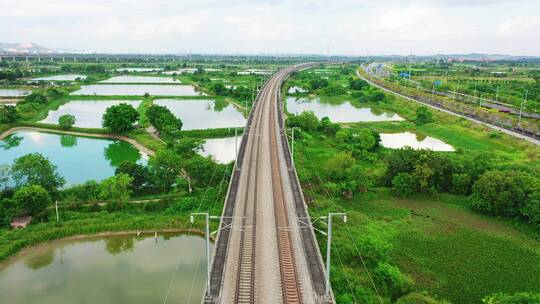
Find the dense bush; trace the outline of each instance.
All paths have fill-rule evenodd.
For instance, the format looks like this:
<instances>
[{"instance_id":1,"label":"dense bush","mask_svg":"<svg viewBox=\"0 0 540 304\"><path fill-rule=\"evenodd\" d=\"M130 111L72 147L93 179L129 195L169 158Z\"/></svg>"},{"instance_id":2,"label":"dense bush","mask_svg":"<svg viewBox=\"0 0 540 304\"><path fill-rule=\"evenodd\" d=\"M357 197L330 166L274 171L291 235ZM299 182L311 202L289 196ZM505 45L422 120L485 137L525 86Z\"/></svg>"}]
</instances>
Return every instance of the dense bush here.
<instances>
[{"instance_id":1,"label":"dense bush","mask_svg":"<svg viewBox=\"0 0 540 304\"><path fill-rule=\"evenodd\" d=\"M38 92L34 92L24 97L26 98L21 102L24 103L29 103L42 104L46 104L48 101L47 97L43 94Z\"/></svg>"},{"instance_id":2,"label":"dense bush","mask_svg":"<svg viewBox=\"0 0 540 304\"><path fill-rule=\"evenodd\" d=\"M533 223L540 223L540 206L539 202L540 192L540 180L535 176L529 173L515 170L491 170L482 175L474 184L471 199L471 204L476 209L494 215L498 215L510 217L523 216Z\"/></svg>"},{"instance_id":3,"label":"dense bush","mask_svg":"<svg viewBox=\"0 0 540 304\"><path fill-rule=\"evenodd\" d=\"M147 182L148 175L147 168L140 164L130 161L124 161L117 167L115 171L115 175L125 174L133 178L132 185L132 190L135 192L141 192L142 188Z\"/></svg>"},{"instance_id":4,"label":"dense bush","mask_svg":"<svg viewBox=\"0 0 540 304\"><path fill-rule=\"evenodd\" d=\"M139 118L139 114L134 107L125 103L120 103L122 104L114 105L106 109L106 111L103 115L103 122L102 120L103 127L111 129L114 132L122 133L132 129L134 124L136 123Z\"/></svg>"},{"instance_id":5,"label":"dense bush","mask_svg":"<svg viewBox=\"0 0 540 304\"><path fill-rule=\"evenodd\" d=\"M433 115L431 111L425 106L421 106L417 108L416 113L415 123L418 125L421 125L429 123L434 122Z\"/></svg>"},{"instance_id":6,"label":"dense bush","mask_svg":"<svg viewBox=\"0 0 540 304\"><path fill-rule=\"evenodd\" d=\"M173 114L167 107L156 105L152 105L146 110L146 114L151 124L159 131L161 136L168 137L175 135L181 130L182 126L182 121Z\"/></svg>"},{"instance_id":7,"label":"dense bush","mask_svg":"<svg viewBox=\"0 0 540 304\"><path fill-rule=\"evenodd\" d=\"M387 294L394 300L405 294L410 291L413 283L412 279L405 275L401 273L398 267L392 265L384 262L379 262L376 267L373 274L374 279L378 286Z\"/></svg>"},{"instance_id":8,"label":"dense bush","mask_svg":"<svg viewBox=\"0 0 540 304\"><path fill-rule=\"evenodd\" d=\"M540 293L534 293L522 292L511 295L502 293L498 293L487 296L482 299L482 303L487 304L536 304L540 303Z\"/></svg>"},{"instance_id":9,"label":"dense bush","mask_svg":"<svg viewBox=\"0 0 540 304\"><path fill-rule=\"evenodd\" d=\"M392 192L395 196L400 197L405 197L415 192L416 192L417 184L415 177L408 173L399 173L393 177L392 182Z\"/></svg>"},{"instance_id":10,"label":"dense bush","mask_svg":"<svg viewBox=\"0 0 540 304\"><path fill-rule=\"evenodd\" d=\"M35 216L39 214L45 210L52 202L48 192L42 187L38 185L30 185L21 187L14 193L13 200L14 206L17 211L18 215L28 215Z\"/></svg>"},{"instance_id":11,"label":"dense bush","mask_svg":"<svg viewBox=\"0 0 540 304\"><path fill-rule=\"evenodd\" d=\"M361 90L364 88L369 87L369 84L365 81L361 79L356 79L350 78L349 81L349 88L352 90Z\"/></svg>"},{"instance_id":12,"label":"dense bush","mask_svg":"<svg viewBox=\"0 0 540 304\"><path fill-rule=\"evenodd\" d=\"M298 127L303 131L308 132L317 130L319 125L319 121L318 119L312 111L305 111L301 113L302 114L290 116L287 120L287 122L290 127Z\"/></svg>"},{"instance_id":13,"label":"dense bush","mask_svg":"<svg viewBox=\"0 0 540 304\"><path fill-rule=\"evenodd\" d=\"M0 124L8 124L14 122L15 122L18 117L18 114L16 110L16 107L11 105L0 105Z\"/></svg>"},{"instance_id":14,"label":"dense bush","mask_svg":"<svg viewBox=\"0 0 540 304\"><path fill-rule=\"evenodd\" d=\"M435 299L432 297L426 292L412 292L398 299L395 303L398 304L448 304L448 302L444 301L440 301Z\"/></svg>"}]
</instances>

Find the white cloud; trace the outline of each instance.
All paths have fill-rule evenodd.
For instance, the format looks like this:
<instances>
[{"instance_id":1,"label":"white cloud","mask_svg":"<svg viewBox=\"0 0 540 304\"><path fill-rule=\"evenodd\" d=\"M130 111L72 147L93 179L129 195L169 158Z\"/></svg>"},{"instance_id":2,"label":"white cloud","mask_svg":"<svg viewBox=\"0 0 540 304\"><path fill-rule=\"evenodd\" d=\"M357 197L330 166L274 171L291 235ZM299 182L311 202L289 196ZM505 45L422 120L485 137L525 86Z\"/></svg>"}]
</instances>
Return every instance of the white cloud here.
<instances>
[{"instance_id":1,"label":"white cloud","mask_svg":"<svg viewBox=\"0 0 540 304\"><path fill-rule=\"evenodd\" d=\"M523 53L540 55L540 16L540 1L534 0L513 1L509 0L348 0L176 0L28 0L22 1L0 0L0 41L12 42L31 41L50 47L65 47L112 52L153 52L196 52L289 53L294 52L325 53L328 46L331 52L341 54L410 53L464 52ZM529 49L516 48L527 41Z\"/></svg>"}]
</instances>

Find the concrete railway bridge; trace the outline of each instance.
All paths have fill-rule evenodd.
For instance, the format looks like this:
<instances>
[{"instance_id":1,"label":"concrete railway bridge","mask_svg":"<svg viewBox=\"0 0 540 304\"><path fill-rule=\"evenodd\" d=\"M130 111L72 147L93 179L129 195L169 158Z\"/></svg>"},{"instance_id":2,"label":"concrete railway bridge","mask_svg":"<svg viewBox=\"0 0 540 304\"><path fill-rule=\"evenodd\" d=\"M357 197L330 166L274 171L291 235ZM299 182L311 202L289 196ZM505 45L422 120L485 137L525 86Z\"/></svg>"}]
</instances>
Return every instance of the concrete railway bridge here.
<instances>
[{"instance_id":1,"label":"concrete railway bridge","mask_svg":"<svg viewBox=\"0 0 540 304\"><path fill-rule=\"evenodd\" d=\"M208 283L204 298L204 303L335 303L330 287L326 285L324 266L292 159L284 123L284 114L280 93L282 83L292 72L311 67L316 64L308 63L282 69L273 75L265 84L256 98L238 151L238 155L229 187L215 245Z\"/></svg>"}]
</instances>

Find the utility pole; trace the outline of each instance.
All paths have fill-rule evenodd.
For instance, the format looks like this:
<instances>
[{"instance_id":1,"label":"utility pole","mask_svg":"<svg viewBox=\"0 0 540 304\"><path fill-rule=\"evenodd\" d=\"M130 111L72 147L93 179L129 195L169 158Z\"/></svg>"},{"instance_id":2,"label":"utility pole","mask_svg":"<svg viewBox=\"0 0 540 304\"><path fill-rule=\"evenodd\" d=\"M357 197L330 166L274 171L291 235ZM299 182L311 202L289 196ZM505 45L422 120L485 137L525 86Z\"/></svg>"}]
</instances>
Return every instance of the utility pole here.
<instances>
[{"instance_id":1,"label":"utility pole","mask_svg":"<svg viewBox=\"0 0 540 304\"><path fill-rule=\"evenodd\" d=\"M238 135L237 134L237 127L235 127L235 164L237 161L238 155L237 140Z\"/></svg>"},{"instance_id":2,"label":"utility pole","mask_svg":"<svg viewBox=\"0 0 540 304\"><path fill-rule=\"evenodd\" d=\"M59 216L58 207L58 203L56 200L55 202L56 218L58 224L59 220Z\"/></svg>"},{"instance_id":3,"label":"utility pole","mask_svg":"<svg viewBox=\"0 0 540 304\"><path fill-rule=\"evenodd\" d=\"M206 286L207 294L210 290L210 243L209 236L210 238L209 227L209 220L211 216L207 213L191 213L190 217L190 221L193 225L194 221L194 216L199 215L203 215L205 218L205 229L206 249L207 271L207 288Z\"/></svg>"},{"instance_id":4,"label":"utility pole","mask_svg":"<svg viewBox=\"0 0 540 304\"><path fill-rule=\"evenodd\" d=\"M495 101L498 102L499 87L500 86L497 86L496 91Z\"/></svg>"},{"instance_id":5,"label":"utility pole","mask_svg":"<svg viewBox=\"0 0 540 304\"><path fill-rule=\"evenodd\" d=\"M345 224L347 221L347 214L345 213L329 213L327 217L320 217L322 218L320 219L327 220L327 224L328 228L326 235L327 235L327 242L326 265L326 270L325 277L326 275L325 282L326 280L325 291L325 295L329 297L330 289L330 258L331 252L332 230L332 217L335 216L340 216Z\"/></svg>"},{"instance_id":6,"label":"utility pole","mask_svg":"<svg viewBox=\"0 0 540 304\"><path fill-rule=\"evenodd\" d=\"M526 102L527 102L528 90L527 90L525 94L524 100L521 104L520 107L519 118L518 125L520 125L522 116L523 108Z\"/></svg>"}]
</instances>

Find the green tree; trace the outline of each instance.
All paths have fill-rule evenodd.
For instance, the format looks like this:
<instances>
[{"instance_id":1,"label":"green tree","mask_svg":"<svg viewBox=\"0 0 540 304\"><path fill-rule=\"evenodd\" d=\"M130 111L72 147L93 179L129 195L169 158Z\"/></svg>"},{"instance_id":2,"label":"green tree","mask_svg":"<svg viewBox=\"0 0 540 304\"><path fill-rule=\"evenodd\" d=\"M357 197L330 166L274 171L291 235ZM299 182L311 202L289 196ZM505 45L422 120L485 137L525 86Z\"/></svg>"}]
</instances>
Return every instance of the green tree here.
<instances>
[{"instance_id":1,"label":"green tree","mask_svg":"<svg viewBox=\"0 0 540 304\"><path fill-rule=\"evenodd\" d=\"M30 185L28 186L24 186L18 189L13 196L13 200L16 208L19 210L20 214L25 214L35 216L42 212L50 205L52 201L50 197L48 192L42 187L38 185Z\"/></svg>"},{"instance_id":2,"label":"green tree","mask_svg":"<svg viewBox=\"0 0 540 304\"><path fill-rule=\"evenodd\" d=\"M469 175L470 174L465 173L457 174L457 173L452 175L452 191L457 194L461 194L465 195L470 193L471 189L471 179Z\"/></svg>"},{"instance_id":3,"label":"green tree","mask_svg":"<svg viewBox=\"0 0 540 304\"><path fill-rule=\"evenodd\" d=\"M135 162L129 161L124 161L117 167L115 171L115 175L124 174L131 176L133 179L132 186L134 191L140 191L142 187L146 182L147 176L147 168L142 165Z\"/></svg>"},{"instance_id":4,"label":"green tree","mask_svg":"<svg viewBox=\"0 0 540 304\"><path fill-rule=\"evenodd\" d=\"M102 123L105 128L109 128L114 132L122 133L132 129L134 124L136 123L139 118L139 114L133 106L123 103L120 104L111 106L112 107L107 108L104 114Z\"/></svg>"},{"instance_id":5,"label":"green tree","mask_svg":"<svg viewBox=\"0 0 540 304\"><path fill-rule=\"evenodd\" d=\"M417 185L415 177L408 173L398 173L392 180L392 192L395 196L400 197L405 197L415 192Z\"/></svg>"},{"instance_id":6,"label":"green tree","mask_svg":"<svg viewBox=\"0 0 540 304\"><path fill-rule=\"evenodd\" d=\"M223 83L219 82L213 84L212 89L213 91L216 95L225 96L228 94L228 90Z\"/></svg>"},{"instance_id":7,"label":"green tree","mask_svg":"<svg viewBox=\"0 0 540 304\"><path fill-rule=\"evenodd\" d=\"M368 83L365 81L361 79L351 79L353 80L349 80L349 88L353 90L361 90L365 87L369 87Z\"/></svg>"},{"instance_id":8,"label":"green tree","mask_svg":"<svg viewBox=\"0 0 540 304\"><path fill-rule=\"evenodd\" d=\"M537 181L531 174L524 172L513 170L491 170L482 175L473 185L473 192L471 198L471 203L474 208L481 211L495 215L510 216L516 216L521 214L521 210L525 205L533 191L534 185Z\"/></svg>"},{"instance_id":9,"label":"green tree","mask_svg":"<svg viewBox=\"0 0 540 304\"><path fill-rule=\"evenodd\" d=\"M46 104L48 101L47 97L43 94L38 92L34 92L24 97L23 103L31 103L42 104Z\"/></svg>"},{"instance_id":10,"label":"green tree","mask_svg":"<svg viewBox=\"0 0 540 304\"><path fill-rule=\"evenodd\" d=\"M415 122L417 125L421 125L434 122L433 115L431 111L425 106L421 106L417 108L416 113L416 117Z\"/></svg>"},{"instance_id":11,"label":"green tree","mask_svg":"<svg viewBox=\"0 0 540 304\"><path fill-rule=\"evenodd\" d=\"M181 130L182 126L182 121L173 114L167 107L156 105L151 105L146 111L146 115L151 124L159 131L162 136L172 136L176 134Z\"/></svg>"},{"instance_id":12,"label":"green tree","mask_svg":"<svg viewBox=\"0 0 540 304\"><path fill-rule=\"evenodd\" d=\"M14 122L15 122L18 117L18 114L15 106L9 105L0 105L0 124L8 124Z\"/></svg>"},{"instance_id":13,"label":"green tree","mask_svg":"<svg viewBox=\"0 0 540 304\"><path fill-rule=\"evenodd\" d=\"M58 122L59 126L63 129L69 129L75 124L76 120L74 115L68 114L66 114L59 117Z\"/></svg>"},{"instance_id":14,"label":"green tree","mask_svg":"<svg viewBox=\"0 0 540 304\"><path fill-rule=\"evenodd\" d=\"M158 150L155 156L150 159L148 165L149 180L152 186L162 193L165 193L171 190L178 178L182 177L182 170L184 166L184 162L181 156L177 155L174 151L167 149Z\"/></svg>"},{"instance_id":15,"label":"green tree","mask_svg":"<svg viewBox=\"0 0 540 304\"><path fill-rule=\"evenodd\" d=\"M106 179L101 182L100 191L99 197L104 200L111 202L115 202L123 204L127 202L130 198L132 191L132 186L133 178L126 174L121 173Z\"/></svg>"},{"instance_id":16,"label":"green tree","mask_svg":"<svg viewBox=\"0 0 540 304\"><path fill-rule=\"evenodd\" d=\"M17 187L29 185L38 185L42 187L50 193L56 193L57 189L63 186L65 182L64 178L59 175L57 171L57 167L46 158L38 153L31 153L23 156L15 160L11 168L12 177Z\"/></svg>"},{"instance_id":17,"label":"green tree","mask_svg":"<svg viewBox=\"0 0 540 304\"><path fill-rule=\"evenodd\" d=\"M301 114L290 117L287 121L289 126L294 127L298 127L305 131L309 132L310 131L316 131L318 127L319 123L318 119L315 115L313 111L305 111L301 113Z\"/></svg>"}]
</instances>

